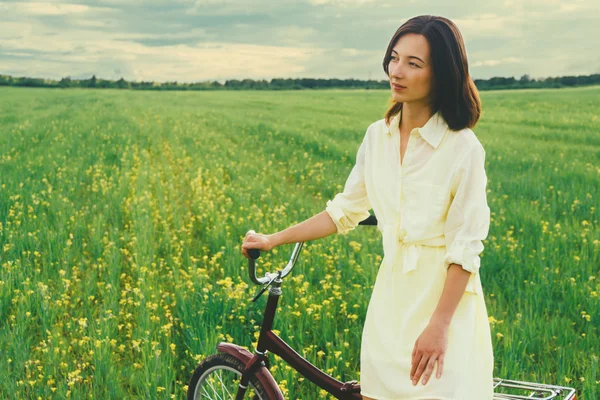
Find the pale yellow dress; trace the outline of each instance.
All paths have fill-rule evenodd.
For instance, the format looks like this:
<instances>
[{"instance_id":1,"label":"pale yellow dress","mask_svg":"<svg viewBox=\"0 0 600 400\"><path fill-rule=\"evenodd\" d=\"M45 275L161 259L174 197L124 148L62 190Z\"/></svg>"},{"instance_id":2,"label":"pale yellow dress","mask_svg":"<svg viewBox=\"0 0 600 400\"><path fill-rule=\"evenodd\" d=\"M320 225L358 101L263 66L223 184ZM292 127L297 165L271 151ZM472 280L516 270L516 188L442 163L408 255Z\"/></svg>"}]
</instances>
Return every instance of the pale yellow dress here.
<instances>
[{"instance_id":1,"label":"pale yellow dress","mask_svg":"<svg viewBox=\"0 0 600 400\"><path fill-rule=\"evenodd\" d=\"M438 111L423 127L412 130L401 166L400 157L399 114L387 125L383 119L370 125L358 150L356 162L347 180L343 191L327 202L326 210L336 225L339 234L347 234L369 215L372 208L382 235L384 253L368 307L361 343L360 376L362 395L377 399L411 400L424 399L467 400L493 400L493 351L487 311L479 273L482 242L489 234L490 216L486 193L487 179L484 167L485 150L471 129L451 131ZM427 384L412 385L410 378L412 353L415 342L427 325L437 305L444 287L448 265L457 263L472 274L451 322L442 378L436 378L437 364Z\"/></svg>"}]
</instances>

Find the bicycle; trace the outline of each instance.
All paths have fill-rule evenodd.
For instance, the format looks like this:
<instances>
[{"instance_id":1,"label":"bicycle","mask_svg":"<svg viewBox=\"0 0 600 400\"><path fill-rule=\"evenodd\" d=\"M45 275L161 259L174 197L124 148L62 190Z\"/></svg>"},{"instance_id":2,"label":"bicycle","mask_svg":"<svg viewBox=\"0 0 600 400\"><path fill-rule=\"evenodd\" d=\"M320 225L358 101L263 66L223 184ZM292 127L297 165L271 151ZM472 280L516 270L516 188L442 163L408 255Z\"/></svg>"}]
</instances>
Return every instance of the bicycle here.
<instances>
[{"instance_id":1,"label":"bicycle","mask_svg":"<svg viewBox=\"0 0 600 400\"><path fill-rule=\"evenodd\" d=\"M249 251L249 269L250 280L257 285L264 285L252 299L255 303L268 288L269 293L257 344L254 354L238 345L232 343L222 342L217 345L217 353L209 356L198 364L189 382L187 393L187 400L208 399L230 399L241 400L247 395L254 400L284 400L283 394L269 370L270 364L267 353L270 352L278 356L307 379L338 399L347 400L361 400L360 385L356 380L342 382L325 373L304 358L273 332L272 328L279 298L282 293L281 285L283 280L293 269L304 243L299 241L295 246L290 259L284 269L273 273L267 272L263 278L257 278L255 260L260 257L260 250L254 249ZM562 386L494 378L492 383L494 387L494 400L542 399L547 400L577 400L575 389ZM377 218L373 214L358 225L377 225Z\"/></svg>"}]
</instances>

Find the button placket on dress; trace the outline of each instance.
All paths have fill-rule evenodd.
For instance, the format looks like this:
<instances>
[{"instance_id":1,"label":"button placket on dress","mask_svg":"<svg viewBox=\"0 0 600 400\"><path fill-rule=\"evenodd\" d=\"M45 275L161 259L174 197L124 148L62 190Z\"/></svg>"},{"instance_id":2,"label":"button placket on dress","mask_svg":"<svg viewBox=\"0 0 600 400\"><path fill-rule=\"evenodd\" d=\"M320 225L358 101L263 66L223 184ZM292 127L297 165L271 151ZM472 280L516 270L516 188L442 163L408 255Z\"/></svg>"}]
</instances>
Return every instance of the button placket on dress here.
<instances>
[{"instance_id":1,"label":"button placket on dress","mask_svg":"<svg viewBox=\"0 0 600 400\"><path fill-rule=\"evenodd\" d=\"M408 233L403 225L403 219L404 202L405 198L404 193L403 164L405 166L410 153L409 150L413 141L409 138L419 133L415 127L410 134L403 161L401 155L401 139L399 129L393 135L391 130L388 132L392 137L398 164L398 211L399 219L391 228L386 231L387 235L393 235L393 250L388 247L387 252L391 259L392 264L395 263L397 253L401 247L404 247L402 254L403 257L402 262L403 265L402 270L403 274L416 269L421 248L418 244L407 242L406 239ZM389 243L390 238L389 237L387 243Z\"/></svg>"}]
</instances>

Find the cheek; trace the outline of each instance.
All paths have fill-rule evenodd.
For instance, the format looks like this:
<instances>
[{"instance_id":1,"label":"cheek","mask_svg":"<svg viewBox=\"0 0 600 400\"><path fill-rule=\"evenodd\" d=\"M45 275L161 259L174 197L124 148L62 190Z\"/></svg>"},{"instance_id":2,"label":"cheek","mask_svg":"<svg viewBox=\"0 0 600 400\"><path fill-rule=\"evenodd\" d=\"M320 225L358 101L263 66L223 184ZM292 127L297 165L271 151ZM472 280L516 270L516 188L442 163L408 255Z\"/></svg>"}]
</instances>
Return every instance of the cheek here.
<instances>
[{"instance_id":1,"label":"cheek","mask_svg":"<svg viewBox=\"0 0 600 400\"><path fill-rule=\"evenodd\" d=\"M431 74L428 72L423 71L419 71L418 75L417 73L415 77L415 78L418 83L420 88L424 91L429 91L431 86Z\"/></svg>"}]
</instances>

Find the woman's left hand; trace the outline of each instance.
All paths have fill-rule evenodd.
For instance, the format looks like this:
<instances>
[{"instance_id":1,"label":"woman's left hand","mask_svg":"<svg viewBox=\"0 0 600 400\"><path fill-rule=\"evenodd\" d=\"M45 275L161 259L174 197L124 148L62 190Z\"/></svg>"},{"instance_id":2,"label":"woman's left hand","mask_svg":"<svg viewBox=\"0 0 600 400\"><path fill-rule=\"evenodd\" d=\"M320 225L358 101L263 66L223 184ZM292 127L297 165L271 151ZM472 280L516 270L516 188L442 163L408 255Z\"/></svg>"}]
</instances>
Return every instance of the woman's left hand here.
<instances>
[{"instance_id":1,"label":"woman's left hand","mask_svg":"<svg viewBox=\"0 0 600 400\"><path fill-rule=\"evenodd\" d=\"M439 379L442 375L445 354L447 346L449 325L441 322L431 321L416 341L412 355L412 367L410 377L415 386L418 382L423 373L423 386L427 383L433 371L436 359L438 361L436 377Z\"/></svg>"}]
</instances>

